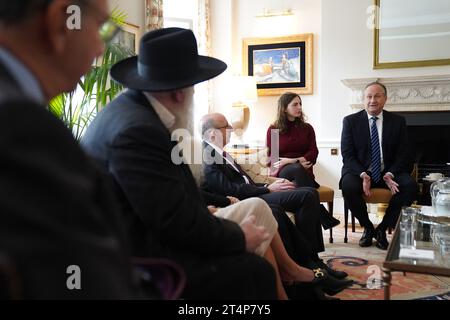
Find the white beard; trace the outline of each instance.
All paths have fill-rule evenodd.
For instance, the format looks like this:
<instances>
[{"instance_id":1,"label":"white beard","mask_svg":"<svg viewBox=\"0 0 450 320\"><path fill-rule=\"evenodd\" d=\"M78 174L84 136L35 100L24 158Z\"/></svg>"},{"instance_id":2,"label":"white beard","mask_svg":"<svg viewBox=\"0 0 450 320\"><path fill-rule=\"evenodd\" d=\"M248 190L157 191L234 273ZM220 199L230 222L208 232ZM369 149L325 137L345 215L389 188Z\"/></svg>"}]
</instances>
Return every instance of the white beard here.
<instances>
[{"instance_id":1,"label":"white beard","mask_svg":"<svg viewBox=\"0 0 450 320\"><path fill-rule=\"evenodd\" d=\"M175 117L176 118L175 123L170 130L172 132L178 129L184 129L189 131L193 136L194 124L194 104L193 87L185 89L186 97L184 103L175 109L171 110Z\"/></svg>"}]
</instances>

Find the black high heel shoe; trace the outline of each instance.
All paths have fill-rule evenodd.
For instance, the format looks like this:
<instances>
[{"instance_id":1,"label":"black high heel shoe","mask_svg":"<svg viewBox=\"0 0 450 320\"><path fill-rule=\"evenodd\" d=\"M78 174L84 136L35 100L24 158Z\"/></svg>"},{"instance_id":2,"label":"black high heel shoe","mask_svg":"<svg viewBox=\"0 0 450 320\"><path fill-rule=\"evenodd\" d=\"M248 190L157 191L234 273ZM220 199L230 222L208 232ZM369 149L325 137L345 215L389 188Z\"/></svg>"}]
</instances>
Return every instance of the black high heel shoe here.
<instances>
[{"instance_id":1,"label":"black high heel shoe","mask_svg":"<svg viewBox=\"0 0 450 320\"><path fill-rule=\"evenodd\" d=\"M328 274L337 279L345 279L348 275L347 273L343 271L335 270L330 267L325 263L324 263L322 259L318 259L315 264L316 264L316 266L311 268L312 269L318 268L325 269L328 273Z\"/></svg>"},{"instance_id":2,"label":"black high heel shoe","mask_svg":"<svg viewBox=\"0 0 450 320\"><path fill-rule=\"evenodd\" d=\"M311 282L293 281L284 281L283 284L290 299L309 300L322 300L329 299L322 293L333 296L354 284L353 280L343 280L337 279L332 276L325 270L320 268L317 268L312 270L314 274L314 278Z\"/></svg>"},{"instance_id":3,"label":"black high heel shoe","mask_svg":"<svg viewBox=\"0 0 450 320\"><path fill-rule=\"evenodd\" d=\"M337 279L330 275L326 270L319 268L313 269L314 275L314 279L311 284L318 286L328 295L333 296L340 292L349 287L353 284L353 280L345 280Z\"/></svg>"}]
</instances>

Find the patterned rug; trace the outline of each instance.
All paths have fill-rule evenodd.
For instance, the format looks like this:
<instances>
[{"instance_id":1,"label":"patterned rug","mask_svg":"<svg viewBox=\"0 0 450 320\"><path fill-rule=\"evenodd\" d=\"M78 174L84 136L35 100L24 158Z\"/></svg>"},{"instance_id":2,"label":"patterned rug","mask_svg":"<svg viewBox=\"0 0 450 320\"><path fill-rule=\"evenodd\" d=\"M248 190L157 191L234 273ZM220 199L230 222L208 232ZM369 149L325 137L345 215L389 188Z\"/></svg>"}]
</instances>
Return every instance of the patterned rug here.
<instances>
[{"instance_id":1,"label":"patterned rug","mask_svg":"<svg viewBox=\"0 0 450 320\"><path fill-rule=\"evenodd\" d=\"M346 271L351 279L355 280L356 284L335 296L343 300L382 300L384 296L384 287L381 268L387 252L379 249L374 246L367 248L363 248L359 247L358 243L363 231L361 228L357 228L355 233L352 233L350 226L348 236L349 240L347 244L343 242L344 234L343 222L338 227L333 229L334 244L327 243L329 232L324 230L324 238L326 242L326 252L320 255L330 266L336 269ZM398 300L424 299L428 300L450 300L450 278L438 276L417 274L414 273L392 272L391 300ZM392 237L388 235L388 241Z\"/></svg>"}]
</instances>

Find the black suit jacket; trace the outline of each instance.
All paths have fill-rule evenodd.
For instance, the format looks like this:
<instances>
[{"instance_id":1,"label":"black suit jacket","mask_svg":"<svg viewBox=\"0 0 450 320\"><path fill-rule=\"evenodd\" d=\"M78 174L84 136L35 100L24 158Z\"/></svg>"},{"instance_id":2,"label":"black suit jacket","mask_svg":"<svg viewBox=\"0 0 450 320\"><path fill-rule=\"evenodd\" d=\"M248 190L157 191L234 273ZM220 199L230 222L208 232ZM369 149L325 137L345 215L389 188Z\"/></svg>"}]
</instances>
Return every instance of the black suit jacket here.
<instances>
[{"instance_id":1,"label":"black suit jacket","mask_svg":"<svg viewBox=\"0 0 450 320\"><path fill-rule=\"evenodd\" d=\"M0 63L0 248L0 255L7 256L10 264L17 270L21 286L21 297L30 299L113 298L131 298L133 292L128 254L124 247L113 194L104 177L80 148L69 130L43 106L24 99L21 90ZM75 264L81 268L81 290L69 290L66 283L69 276L66 268Z\"/></svg>"},{"instance_id":2,"label":"black suit jacket","mask_svg":"<svg viewBox=\"0 0 450 320\"><path fill-rule=\"evenodd\" d=\"M343 127L341 141L341 147L343 160L342 177L347 174L360 175L362 172L367 171L370 165L371 152L370 131L368 117L366 111L362 111L345 117L343 121ZM390 172L396 175L400 173L407 173L411 172L412 163L411 151L410 153L405 118L387 111L383 111L382 147L384 164L384 172Z\"/></svg>"},{"instance_id":3,"label":"black suit jacket","mask_svg":"<svg viewBox=\"0 0 450 320\"><path fill-rule=\"evenodd\" d=\"M231 201L225 196L209 192L207 190L201 189L201 194L205 203L209 206L213 206L221 208L227 207L227 206L231 205Z\"/></svg>"},{"instance_id":4,"label":"black suit jacket","mask_svg":"<svg viewBox=\"0 0 450 320\"><path fill-rule=\"evenodd\" d=\"M207 157L203 167L204 173L204 180L202 188L218 194L235 197L241 200L262 195L263 194L269 193L269 189L262 184L258 184L254 185L246 183L241 173L235 170L224 158L221 154L217 153L213 147L207 143L203 143L203 147L204 157Z\"/></svg>"},{"instance_id":5,"label":"black suit jacket","mask_svg":"<svg viewBox=\"0 0 450 320\"><path fill-rule=\"evenodd\" d=\"M188 255L192 258L199 255L212 256L245 252L245 239L240 227L233 222L220 219L210 214L188 166L183 163L177 165L172 162L171 155L179 153L171 139L170 134L143 94L136 91L128 90L108 105L91 124L81 142L86 151L104 168L110 173L116 184L117 191L124 209L127 227L130 232L134 254L141 256L167 256L179 261L179 257Z\"/></svg>"}]
</instances>

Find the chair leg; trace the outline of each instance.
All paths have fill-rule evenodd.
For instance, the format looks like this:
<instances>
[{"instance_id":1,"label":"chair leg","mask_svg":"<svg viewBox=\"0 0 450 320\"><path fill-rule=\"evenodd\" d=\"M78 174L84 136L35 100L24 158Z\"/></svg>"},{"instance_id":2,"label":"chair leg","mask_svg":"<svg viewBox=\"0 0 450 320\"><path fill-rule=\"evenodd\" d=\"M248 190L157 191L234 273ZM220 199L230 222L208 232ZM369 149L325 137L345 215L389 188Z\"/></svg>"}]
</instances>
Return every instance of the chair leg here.
<instances>
[{"instance_id":1,"label":"chair leg","mask_svg":"<svg viewBox=\"0 0 450 320\"><path fill-rule=\"evenodd\" d=\"M352 227L352 231L354 234L355 230L355 218L353 214L354 213L351 213Z\"/></svg>"},{"instance_id":2,"label":"chair leg","mask_svg":"<svg viewBox=\"0 0 450 320\"><path fill-rule=\"evenodd\" d=\"M344 198L344 230L345 228L344 235L344 243L347 243L348 241L347 235L348 223L348 210L347 205Z\"/></svg>"},{"instance_id":3,"label":"chair leg","mask_svg":"<svg viewBox=\"0 0 450 320\"><path fill-rule=\"evenodd\" d=\"M334 202L332 201L327 203L328 205L328 209L329 213L333 216L333 210ZM334 228L330 228L329 231L330 234L329 243L333 243L333 236L332 229Z\"/></svg>"}]
</instances>

